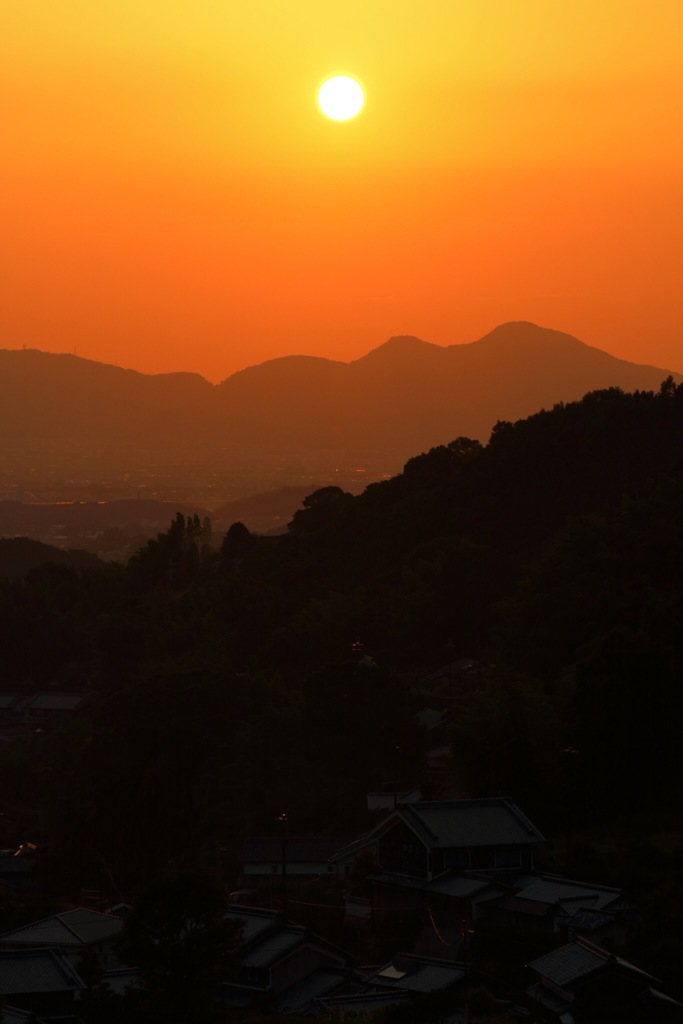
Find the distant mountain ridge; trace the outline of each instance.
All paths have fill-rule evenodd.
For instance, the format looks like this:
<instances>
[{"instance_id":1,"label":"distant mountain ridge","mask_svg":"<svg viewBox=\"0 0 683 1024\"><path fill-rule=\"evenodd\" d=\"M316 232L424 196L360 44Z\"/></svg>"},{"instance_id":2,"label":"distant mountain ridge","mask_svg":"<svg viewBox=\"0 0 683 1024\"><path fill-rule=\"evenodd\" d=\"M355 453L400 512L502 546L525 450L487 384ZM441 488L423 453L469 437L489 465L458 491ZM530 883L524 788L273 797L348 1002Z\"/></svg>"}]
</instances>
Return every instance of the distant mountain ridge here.
<instances>
[{"instance_id":1,"label":"distant mountain ridge","mask_svg":"<svg viewBox=\"0 0 683 1024\"><path fill-rule=\"evenodd\" d=\"M149 375L68 355L56 355L33 350L0 350L0 428L3 446L49 438L51 445L75 441L97 445L138 445L161 451L181 443L184 451L193 444L223 449L227 446L294 453L330 453L353 450L382 453L397 466L413 455L464 434L485 441L497 420L518 420L542 408L581 398L588 391L615 386L625 390L656 390L668 374L681 381L681 375L662 368L631 363L612 356L569 335L524 322L511 322L498 327L476 342L440 347L410 336L394 337L350 364L312 356L286 356L243 369L215 386L193 372Z\"/></svg>"},{"instance_id":2,"label":"distant mountain ridge","mask_svg":"<svg viewBox=\"0 0 683 1024\"><path fill-rule=\"evenodd\" d=\"M273 436L273 422L279 424L282 443L311 443L332 448L372 449L394 453L402 459L462 434L485 441L497 419L518 420L544 407L581 398L586 392L613 386L627 390L655 390L672 371L623 361L566 334L523 322L504 323L479 340L468 344L440 347L411 336L397 336L349 364L309 356L278 358L233 375L216 387L222 400L221 417L232 434L242 428L265 444ZM264 415L264 399L268 395L268 408Z\"/></svg>"}]
</instances>

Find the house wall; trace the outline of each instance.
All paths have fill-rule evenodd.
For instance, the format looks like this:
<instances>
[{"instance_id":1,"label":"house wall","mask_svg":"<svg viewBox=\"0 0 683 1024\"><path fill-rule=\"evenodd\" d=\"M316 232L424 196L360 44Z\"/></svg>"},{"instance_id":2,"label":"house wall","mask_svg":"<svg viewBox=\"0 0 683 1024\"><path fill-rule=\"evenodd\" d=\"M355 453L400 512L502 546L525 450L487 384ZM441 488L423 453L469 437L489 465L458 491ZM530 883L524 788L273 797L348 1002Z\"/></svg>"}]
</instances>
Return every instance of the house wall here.
<instances>
[{"instance_id":1,"label":"house wall","mask_svg":"<svg viewBox=\"0 0 683 1024\"><path fill-rule=\"evenodd\" d=\"M409 877L429 879L430 875L430 858L427 849L407 826L400 822L379 839L378 846L378 862L380 869Z\"/></svg>"}]
</instances>

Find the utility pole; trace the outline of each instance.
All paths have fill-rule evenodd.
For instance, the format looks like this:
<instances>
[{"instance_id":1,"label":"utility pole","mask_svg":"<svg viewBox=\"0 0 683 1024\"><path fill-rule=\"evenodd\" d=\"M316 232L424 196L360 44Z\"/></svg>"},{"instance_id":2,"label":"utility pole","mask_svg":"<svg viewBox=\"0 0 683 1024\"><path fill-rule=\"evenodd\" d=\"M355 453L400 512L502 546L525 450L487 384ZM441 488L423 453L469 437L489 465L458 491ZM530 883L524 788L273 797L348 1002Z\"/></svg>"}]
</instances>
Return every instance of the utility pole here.
<instances>
[{"instance_id":1,"label":"utility pole","mask_svg":"<svg viewBox=\"0 0 683 1024\"><path fill-rule=\"evenodd\" d=\"M282 863L281 867L282 879L282 913L286 916L288 907L287 906L287 834L286 832L288 820L287 814L283 812L275 819L281 824L281 841Z\"/></svg>"}]
</instances>

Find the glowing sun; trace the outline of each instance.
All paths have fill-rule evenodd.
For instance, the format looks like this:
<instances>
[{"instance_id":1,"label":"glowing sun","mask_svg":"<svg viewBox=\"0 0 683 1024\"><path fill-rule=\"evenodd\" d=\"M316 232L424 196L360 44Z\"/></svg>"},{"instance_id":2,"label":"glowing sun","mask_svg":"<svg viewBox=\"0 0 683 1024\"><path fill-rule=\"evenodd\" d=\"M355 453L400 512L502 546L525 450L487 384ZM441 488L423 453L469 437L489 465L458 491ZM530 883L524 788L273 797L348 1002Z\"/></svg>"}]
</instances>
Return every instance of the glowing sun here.
<instances>
[{"instance_id":1,"label":"glowing sun","mask_svg":"<svg viewBox=\"0 0 683 1024\"><path fill-rule=\"evenodd\" d=\"M346 76L334 76L325 81L318 92L318 103L321 110L326 116L334 120L341 121L347 120L358 114L364 103L364 93L359 83L353 78Z\"/></svg>"}]
</instances>

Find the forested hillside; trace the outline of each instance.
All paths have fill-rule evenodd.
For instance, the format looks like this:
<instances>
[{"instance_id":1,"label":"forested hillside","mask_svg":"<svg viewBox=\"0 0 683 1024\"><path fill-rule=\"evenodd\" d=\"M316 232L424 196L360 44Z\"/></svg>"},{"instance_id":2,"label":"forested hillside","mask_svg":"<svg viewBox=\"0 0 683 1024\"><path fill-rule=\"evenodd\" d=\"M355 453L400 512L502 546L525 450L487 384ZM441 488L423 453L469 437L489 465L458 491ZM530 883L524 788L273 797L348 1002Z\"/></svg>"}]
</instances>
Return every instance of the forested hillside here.
<instances>
[{"instance_id":1,"label":"forested hillside","mask_svg":"<svg viewBox=\"0 0 683 1024\"><path fill-rule=\"evenodd\" d=\"M365 828L364 791L391 780L428 786L416 713L428 698L428 674L445 662L468 656L486 665L487 685L459 701L449 727L453 756L445 783L464 796L510 794L550 836L618 820L632 849L657 832L678 830L683 661L683 388L668 380L658 393L602 391L515 423L498 423L487 447L463 437L410 460L401 474L354 497L333 486L310 494L283 536L258 536L237 523L228 530L218 555L207 545L207 523L180 515L125 565L79 569L53 563L0 582L0 642L4 690L88 689L92 703L61 728L23 736L0 753L4 846L24 836L44 845L44 885L64 895L102 878L124 894L179 864L229 875L244 835L272 832L275 816L285 808L297 832L343 835ZM657 878L675 884L675 862L669 859Z\"/></svg>"}]
</instances>

